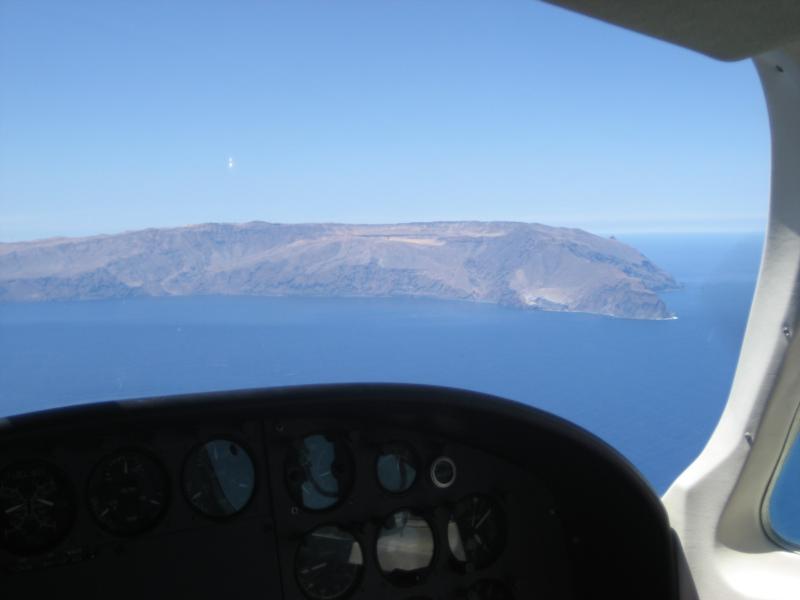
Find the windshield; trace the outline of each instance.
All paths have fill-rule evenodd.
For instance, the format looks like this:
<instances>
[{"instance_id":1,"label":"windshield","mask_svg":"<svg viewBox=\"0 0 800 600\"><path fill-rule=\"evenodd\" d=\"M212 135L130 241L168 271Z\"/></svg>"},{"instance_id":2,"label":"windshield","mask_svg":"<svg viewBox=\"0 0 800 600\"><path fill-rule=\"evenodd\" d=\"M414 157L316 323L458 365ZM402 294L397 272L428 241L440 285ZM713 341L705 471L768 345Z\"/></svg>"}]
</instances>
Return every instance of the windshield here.
<instances>
[{"instance_id":1,"label":"windshield","mask_svg":"<svg viewBox=\"0 0 800 600\"><path fill-rule=\"evenodd\" d=\"M524 1L293 1L159 3L5 2L0 9L0 416L101 400L253 387L351 381L390 381L447 385L493 393L553 412L586 427L623 452L661 492L702 448L720 415L732 379L758 268L768 195L769 146L766 114L755 70L749 62L726 64L539 3Z\"/></svg>"}]
</instances>

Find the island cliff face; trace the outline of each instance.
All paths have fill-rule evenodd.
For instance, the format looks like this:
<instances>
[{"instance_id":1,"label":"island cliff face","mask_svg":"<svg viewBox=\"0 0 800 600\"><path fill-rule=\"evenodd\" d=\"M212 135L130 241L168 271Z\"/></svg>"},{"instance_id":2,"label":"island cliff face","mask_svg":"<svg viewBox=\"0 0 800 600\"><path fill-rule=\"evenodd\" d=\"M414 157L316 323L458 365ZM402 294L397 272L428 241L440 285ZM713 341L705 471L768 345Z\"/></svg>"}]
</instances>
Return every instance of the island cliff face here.
<instances>
[{"instance_id":1,"label":"island cliff face","mask_svg":"<svg viewBox=\"0 0 800 600\"><path fill-rule=\"evenodd\" d=\"M676 281L635 249L616 240L599 237L581 230L511 222L445 222L384 225L306 224L291 225L253 222L241 224L207 224L167 229L154 229L82 238L57 238L26 242L0 244L0 301L29 301L122 298L140 296L223 295L377 297L402 296L469 300L551 311L582 312L637 319L664 319L672 316L657 292L676 289Z\"/></svg>"}]
</instances>

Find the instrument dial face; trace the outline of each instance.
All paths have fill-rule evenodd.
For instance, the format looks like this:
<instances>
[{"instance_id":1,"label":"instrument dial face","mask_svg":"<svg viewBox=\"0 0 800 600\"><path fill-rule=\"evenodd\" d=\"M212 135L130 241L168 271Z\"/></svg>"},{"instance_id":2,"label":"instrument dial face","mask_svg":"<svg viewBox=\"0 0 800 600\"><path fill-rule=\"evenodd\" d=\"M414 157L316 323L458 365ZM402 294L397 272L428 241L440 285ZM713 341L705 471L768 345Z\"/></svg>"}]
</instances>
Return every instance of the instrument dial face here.
<instances>
[{"instance_id":1,"label":"instrument dial face","mask_svg":"<svg viewBox=\"0 0 800 600\"><path fill-rule=\"evenodd\" d=\"M0 544L11 552L22 555L42 552L54 546L65 537L72 525L75 513L74 499L69 485L65 477L53 466L39 462L26 462L8 466L0 475Z\"/></svg>"},{"instance_id":2,"label":"instrument dial face","mask_svg":"<svg viewBox=\"0 0 800 600\"><path fill-rule=\"evenodd\" d=\"M290 493L299 504L306 509L314 511L331 508L343 500L352 485L353 477L353 464L347 445L340 439L331 435L315 434L293 443L286 465L286 479Z\"/></svg>"},{"instance_id":3,"label":"instrument dial face","mask_svg":"<svg viewBox=\"0 0 800 600\"><path fill-rule=\"evenodd\" d=\"M385 445L378 458L376 467L378 480L381 486L387 491L393 493L402 493L411 488L417 478L417 462L412 451L407 445L399 443Z\"/></svg>"},{"instance_id":4,"label":"instrument dial face","mask_svg":"<svg viewBox=\"0 0 800 600\"><path fill-rule=\"evenodd\" d=\"M504 513L498 504L488 496L471 495L458 502L452 511L448 525L448 543L452 556L459 563L472 565L478 568L486 567L494 561L503 549L505 542L506 529Z\"/></svg>"},{"instance_id":5,"label":"instrument dial face","mask_svg":"<svg viewBox=\"0 0 800 600\"><path fill-rule=\"evenodd\" d=\"M323 526L307 534L302 541L295 560L295 572L298 584L305 595L313 600L336 600L346 597L356 586L363 570L363 553L360 545L353 535L335 526Z\"/></svg>"},{"instance_id":6,"label":"instrument dial face","mask_svg":"<svg viewBox=\"0 0 800 600\"><path fill-rule=\"evenodd\" d=\"M117 452L99 463L92 474L89 485L89 502L92 513L102 527L115 535L126 536L138 534L154 526L163 514L166 508L168 499L168 480L165 471L157 461L144 453L134 450Z\"/></svg>"},{"instance_id":7,"label":"instrument dial face","mask_svg":"<svg viewBox=\"0 0 800 600\"><path fill-rule=\"evenodd\" d=\"M454 461L448 457L443 456L434 460L430 469L430 474L431 480L436 487L443 489L450 487L455 482L457 471L456 466Z\"/></svg>"},{"instance_id":8,"label":"instrument dial face","mask_svg":"<svg viewBox=\"0 0 800 600\"><path fill-rule=\"evenodd\" d=\"M394 513L387 518L378 535L376 550L378 564L383 574L397 585L413 585L421 580L433 561L435 548L434 536L429 523L420 515L408 510L401 510Z\"/></svg>"},{"instance_id":9,"label":"instrument dial face","mask_svg":"<svg viewBox=\"0 0 800 600\"><path fill-rule=\"evenodd\" d=\"M183 490L188 501L204 515L214 518L222 518L234 515L242 511L249 502L253 494L255 485L255 469L252 459L245 449L233 441L225 439L217 439L208 442L194 449L187 458L183 473Z\"/></svg>"}]
</instances>

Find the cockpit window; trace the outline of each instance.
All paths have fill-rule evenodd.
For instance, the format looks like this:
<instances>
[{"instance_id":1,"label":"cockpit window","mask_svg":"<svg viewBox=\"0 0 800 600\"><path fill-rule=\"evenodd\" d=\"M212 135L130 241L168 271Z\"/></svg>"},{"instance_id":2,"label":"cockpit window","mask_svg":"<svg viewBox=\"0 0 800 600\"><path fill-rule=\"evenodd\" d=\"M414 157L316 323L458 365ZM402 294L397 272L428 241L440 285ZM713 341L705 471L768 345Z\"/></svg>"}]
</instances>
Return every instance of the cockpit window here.
<instances>
[{"instance_id":1,"label":"cockpit window","mask_svg":"<svg viewBox=\"0 0 800 600\"><path fill-rule=\"evenodd\" d=\"M750 62L726 64L539 3L478 1L288 0L230 3L89 2L0 2L0 416L104 400L256 387L362 381L426 383L472 389L504 396L563 416L601 436L633 461L661 492L704 446L725 404L758 270L768 195L769 145L766 114L756 73ZM384 487L403 487L405 478L390 476Z\"/></svg>"},{"instance_id":2,"label":"cockpit window","mask_svg":"<svg viewBox=\"0 0 800 600\"><path fill-rule=\"evenodd\" d=\"M798 520L797 499L800 494L800 448L797 441L797 423L792 434L794 440L789 446L775 474L762 511L767 530L776 541L796 551L800 551L800 518Z\"/></svg>"}]
</instances>

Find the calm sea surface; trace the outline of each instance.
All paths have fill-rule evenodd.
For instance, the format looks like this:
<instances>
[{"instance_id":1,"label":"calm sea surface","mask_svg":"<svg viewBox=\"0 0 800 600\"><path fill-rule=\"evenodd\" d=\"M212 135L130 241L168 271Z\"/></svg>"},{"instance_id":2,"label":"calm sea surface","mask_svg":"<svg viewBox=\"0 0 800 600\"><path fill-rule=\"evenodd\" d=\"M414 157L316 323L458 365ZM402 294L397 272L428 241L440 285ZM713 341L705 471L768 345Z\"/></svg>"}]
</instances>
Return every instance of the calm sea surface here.
<instances>
[{"instance_id":1,"label":"calm sea surface","mask_svg":"<svg viewBox=\"0 0 800 600\"><path fill-rule=\"evenodd\" d=\"M403 299L317 299L206 297L0 305L0 416L98 400L225 389L324 382L371 381L412 382L455 386L497 394L548 410L574 421L603 438L627 456L661 493L700 451L716 423L729 391L754 287L762 243L761 235L706 235L622 237L676 277L685 288L663 296L678 321L632 321L577 314L530 312L472 303Z\"/></svg>"}]
</instances>

